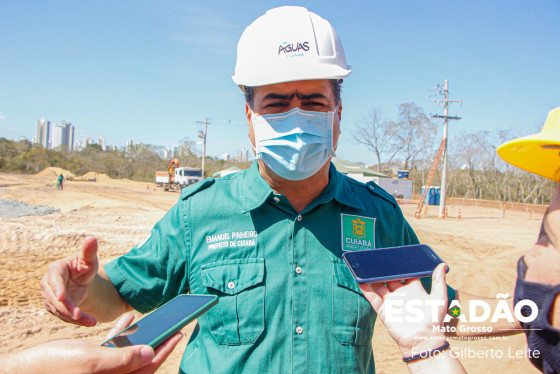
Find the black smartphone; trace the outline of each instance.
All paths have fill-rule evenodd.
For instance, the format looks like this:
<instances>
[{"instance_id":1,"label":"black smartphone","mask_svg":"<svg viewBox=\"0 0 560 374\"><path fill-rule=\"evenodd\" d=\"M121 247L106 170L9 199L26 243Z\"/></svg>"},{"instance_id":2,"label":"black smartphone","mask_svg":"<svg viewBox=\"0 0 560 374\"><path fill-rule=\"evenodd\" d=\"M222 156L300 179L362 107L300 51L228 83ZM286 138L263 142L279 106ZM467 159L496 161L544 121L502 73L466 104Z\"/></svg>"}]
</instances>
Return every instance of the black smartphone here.
<instances>
[{"instance_id":1,"label":"black smartphone","mask_svg":"<svg viewBox=\"0 0 560 374\"><path fill-rule=\"evenodd\" d=\"M199 295L185 294L176 297L125 329L100 345L108 347L122 347L134 345L149 345L155 349L158 346L189 323L201 315L215 305L218 301L218 297L213 295Z\"/></svg>"},{"instance_id":2,"label":"black smartphone","mask_svg":"<svg viewBox=\"0 0 560 374\"><path fill-rule=\"evenodd\" d=\"M440 263L444 262L430 246L423 244L413 245L350 252L345 252L342 257L347 266L358 283L365 284L424 277L432 275L433 271Z\"/></svg>"}]
</instances>

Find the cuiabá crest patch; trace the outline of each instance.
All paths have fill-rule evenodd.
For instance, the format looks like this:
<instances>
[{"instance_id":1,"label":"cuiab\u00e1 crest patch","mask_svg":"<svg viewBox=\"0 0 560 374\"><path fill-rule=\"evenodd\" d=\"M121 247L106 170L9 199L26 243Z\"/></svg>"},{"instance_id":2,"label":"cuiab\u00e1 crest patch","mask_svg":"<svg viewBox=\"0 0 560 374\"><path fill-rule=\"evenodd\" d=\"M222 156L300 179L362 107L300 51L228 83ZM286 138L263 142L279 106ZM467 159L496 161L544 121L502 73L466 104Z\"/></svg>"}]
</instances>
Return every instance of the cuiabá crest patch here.
<instances>
[{"instance_id":1,"label":"cuiab\u00e1 crest patch","mask_svg":"<svg viewBox=\"0 0 560 374\"><path fill-rule=\"evenodd\" d=\"M341 214L341 225L342 247L343 251L354 251L371 249L375 249L375 218L366 217L354 215Z\"/></svg>"}]
</instances>

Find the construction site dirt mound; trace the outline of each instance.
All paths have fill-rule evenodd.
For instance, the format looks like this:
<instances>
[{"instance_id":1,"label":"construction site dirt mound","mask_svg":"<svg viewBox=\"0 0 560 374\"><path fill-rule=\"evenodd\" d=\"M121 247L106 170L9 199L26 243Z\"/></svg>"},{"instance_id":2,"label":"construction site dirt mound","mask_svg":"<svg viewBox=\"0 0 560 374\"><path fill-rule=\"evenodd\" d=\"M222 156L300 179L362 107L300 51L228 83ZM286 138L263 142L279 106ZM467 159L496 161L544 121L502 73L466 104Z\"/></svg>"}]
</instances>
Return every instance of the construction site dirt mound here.
<instances>
[{"instance_id":1,"label":"construction site dirt mound","mask_svg":"<svg viewBox=\"0 0 560 374\"><path fill-rule=\"evenodd\" d=\"M61 174L66 178L69 177L74 177L74 174L68 170L57 167L48 167L36 174L39 176L49 176L56 177Z\"/></svg>"},{"instance_id":2,"label":"construction site dirt mound","mask_svg":"<svg viewBox=\"0 0 560 374\"><path fill-rule=\"evenodd\" d=\"M131 180L126 178L118 179L114 179L102 172L98 171L90 171L80 176L76 175L68 170L57 167L47 167L35 175L45 177L51 177L55 178L62 174L68 181L85 182L95 182L99 184L114 186L123 186L144 188L148 185L150 189L154 187L153 183L140 182Z\"/></svg>"}]
</instances>

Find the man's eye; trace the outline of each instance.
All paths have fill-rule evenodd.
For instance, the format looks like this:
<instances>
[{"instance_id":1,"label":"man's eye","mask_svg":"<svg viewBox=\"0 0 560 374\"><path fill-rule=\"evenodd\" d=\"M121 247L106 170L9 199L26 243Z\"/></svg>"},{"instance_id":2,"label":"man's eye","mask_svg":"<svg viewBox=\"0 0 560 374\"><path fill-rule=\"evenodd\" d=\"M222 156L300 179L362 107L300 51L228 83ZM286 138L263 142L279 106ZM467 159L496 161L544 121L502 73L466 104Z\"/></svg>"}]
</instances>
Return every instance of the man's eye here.
<instances>
[{"instance_id":1,"label":"man's eye","mask_svg":"<svg viewBox=\"0 0 560 374\"><path fill-rule=\"evenodd\" d=\"M283 107L287 105L287 104L280 102L274 102L276 103L271 103L266 105L266 107L270 108L279 107Z\"/></svg>"},{"instance_id":2,"label":"man's eye","mask_svg":"<svg viewBox=\"0 0 560 374\"><path fill-rule=\"evenodd\" d=\"M313 107L324 107L325 105L324 103L318 102L309 102L305 104L306 106Z\"/></svg>"}]
</instances>

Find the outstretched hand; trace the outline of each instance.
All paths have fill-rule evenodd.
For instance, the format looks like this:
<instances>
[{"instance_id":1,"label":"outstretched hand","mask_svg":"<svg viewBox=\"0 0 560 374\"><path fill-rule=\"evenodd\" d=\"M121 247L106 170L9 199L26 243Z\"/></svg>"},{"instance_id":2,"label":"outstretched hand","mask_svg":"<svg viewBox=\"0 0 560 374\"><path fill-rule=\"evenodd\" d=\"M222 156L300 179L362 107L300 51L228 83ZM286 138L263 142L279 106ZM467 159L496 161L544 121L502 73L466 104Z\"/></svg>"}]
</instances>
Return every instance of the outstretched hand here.
<instances>
[{"instance_id":1,"label":"outstretched hand","mask_svg":"<svg viewBox=\"0 0 560 374\"><path fill-rule=\"evenodd\" d=\"M403 283L399 281L393 281L385 283L361 284L359 286L363 293L374 309L392 337L396 341L404 356L410 356L416 353L433 349L442 345L445 340L445 335L441 327L447 310L447 289L445 279L446 264L440 264L434 271L432 281L432 288L431 293L427 294L418 278L410 279ZM414 307L414 311L407 309L410 305Z\"/></svg>"},{"instance_id":2,"label":"outstretched hand","mask_svg":"<svg viewBox=\"0 0 560 374\"><path fill-rule=\"evenodd\" d=\"M97 256L98 244L96 239L92 237L88 237L83 242L79 254L56 261L49 265L47 272L40 282L42 290L41 294L44 300L45 306L48 311L55 316L67 322L79 325L88 326L94 326L97 322L95 318L82 312L78 306L85 300L88 293L89 287L96 275L98 270L99 264Z\"/></svg>"},{"instance_id":3,"label":"outstretched hand","mask_svg":"<svg viewBox=\"0 0 560 374\"><path fill-rule=\"evenodd\" d=\"M0 357L0 373L27 374L52 373L65 374L119 374L123 373L136 374L154 374L176 347L183 335L179 331L167 340L154 351L150 346L142 345L119 348L103 347L79 340L59 340L40 345L20 352ZM109 337L130 325L134 317L129 313L123 316L109 333Z\"/></svg>"}]
</instances>

